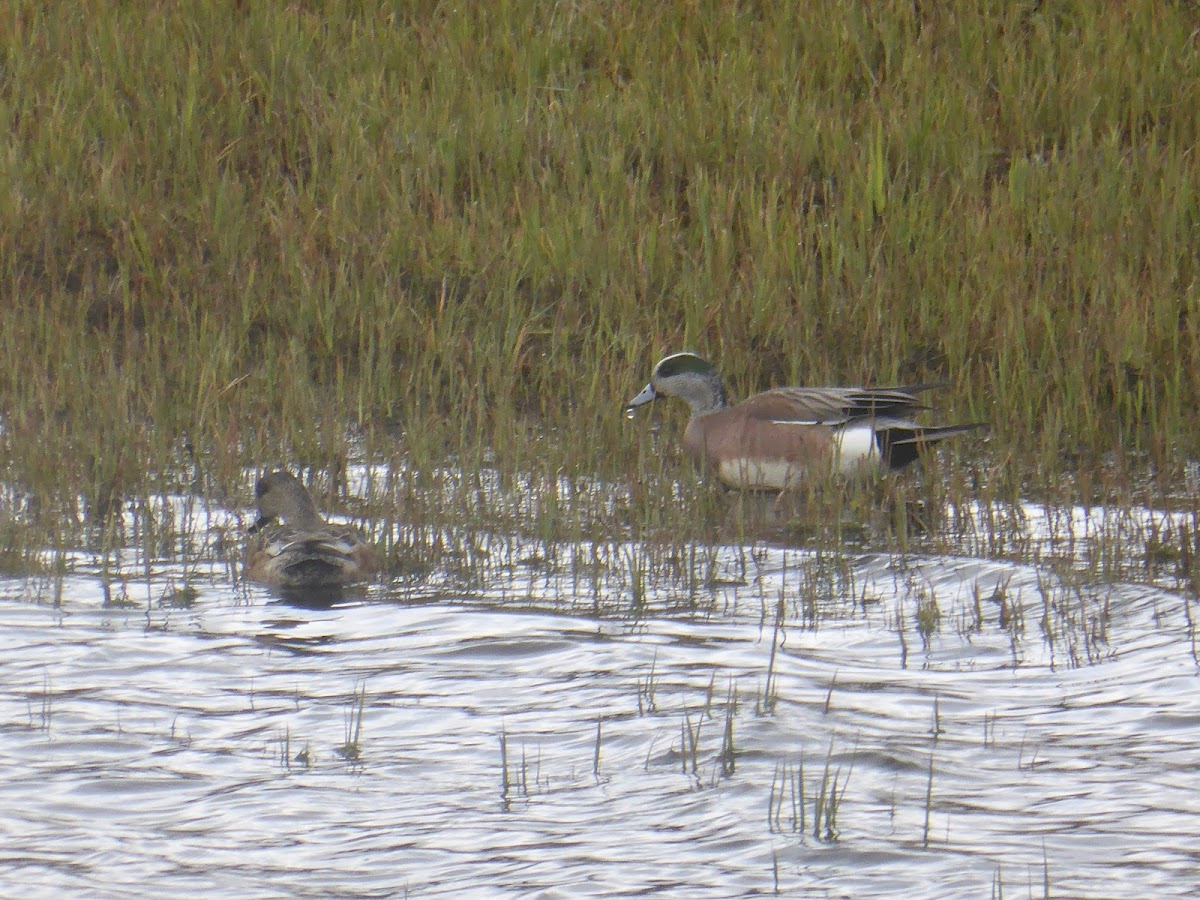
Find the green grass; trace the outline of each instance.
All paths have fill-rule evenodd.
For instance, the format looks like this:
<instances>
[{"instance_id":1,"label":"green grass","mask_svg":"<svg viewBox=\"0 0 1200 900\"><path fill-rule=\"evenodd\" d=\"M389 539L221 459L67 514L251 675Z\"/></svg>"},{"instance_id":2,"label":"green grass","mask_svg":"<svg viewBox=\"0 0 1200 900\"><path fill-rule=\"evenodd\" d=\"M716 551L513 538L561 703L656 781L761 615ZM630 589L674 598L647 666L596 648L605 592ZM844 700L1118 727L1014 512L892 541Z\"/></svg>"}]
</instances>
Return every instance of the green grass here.
<instances>
[{"instance_id":1,"label":"green grass","mask_svg":"<svg viewBox=\"0 0 1200 900\"><path fill-rule=\"evenodd\" d=\"M1200 452L1197 231L1200 226L1199 12L1187 4L990 3L538 3L507 0L490 4L8 4L0 15L0 355L0 464L21 497L37 498L27 515L36 538L5 539L19 569L26 545L52 546L62 522L105 520L117 503L181 484L231 504L245 503L244 466L285 464L337 469L356 451L414 472L399 517L434 527L466 508L430 498L421 486L444 469L629 481L629 496L616 511L565 500L519 525L544 537L587 537L623 523L640 538L708 534L717 504L684 473L684 498L673 498L675 425L658 438L620 412L662 354L687 347L712 356L737 396L778 384L949 379L938 417L995 424L982 458L965 441L943 475L946 496L1127 497L1148 471L1158 495L1177 488L1186 458Z\"/></svg>"}]
</instances>

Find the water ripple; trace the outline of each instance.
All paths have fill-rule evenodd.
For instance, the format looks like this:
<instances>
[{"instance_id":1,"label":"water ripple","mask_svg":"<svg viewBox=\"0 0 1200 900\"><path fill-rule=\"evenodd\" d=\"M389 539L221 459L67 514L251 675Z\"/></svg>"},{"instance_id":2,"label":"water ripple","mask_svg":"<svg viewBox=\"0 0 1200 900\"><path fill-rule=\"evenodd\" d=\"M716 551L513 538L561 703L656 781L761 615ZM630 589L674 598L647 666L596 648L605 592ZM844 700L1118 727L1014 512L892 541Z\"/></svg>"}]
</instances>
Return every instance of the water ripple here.
<instances>
[{"instance_id":1,"label":"water ripple","mask_svg":"<svg viewBox=\"0 0 1200 900\"><path fill-rule=\"evenodd\" d=\"M717 898L777 891L815 896L976 896L1002 888L1085 897L1189 895L1198 862L1200 688L1190 595L1142 584L1092 581L1069 568L960 557L860 554L832 575L819 554L794 548L716 548L718 572L701 603L660 582L635 599L623 583L582 583L577 573L500 569L467 590L397 581L327 609L292 606L266 591L231 583L224 565L124 559L124 599L115 603L94 560L82 554L55 584L0 580L0 755L4 834L0 878L6 893L71 892L133 897L222 891L243 896L448 896L485 888L495 896L627 896L653 892ZM180 608L159 601L185 580L198 594ZM818 797L836 800L836 821L821 810Z\"/></svg>"}]
</instances>

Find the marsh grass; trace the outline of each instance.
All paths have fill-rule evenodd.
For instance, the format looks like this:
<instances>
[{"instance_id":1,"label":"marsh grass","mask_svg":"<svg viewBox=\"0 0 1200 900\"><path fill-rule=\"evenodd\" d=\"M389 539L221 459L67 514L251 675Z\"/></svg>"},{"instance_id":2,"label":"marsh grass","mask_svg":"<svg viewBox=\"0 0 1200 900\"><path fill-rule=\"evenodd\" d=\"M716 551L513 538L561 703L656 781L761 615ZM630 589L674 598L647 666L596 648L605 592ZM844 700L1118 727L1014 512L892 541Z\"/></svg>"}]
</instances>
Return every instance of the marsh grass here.
<instances>
[{"instance_id":1,"label":"marsh grass","mask_svg":"<svg viewBox=\"0 0 1200 900\"><path fill-rule=\"evenodd\" d=\"M600 546L594 566L610 565L616 541L639 541L621 576L635 613L655 581L682 573L692 600L704 589L695 548L762 535L762 513L701 483L678 459L681 408L626 420L620 410L662 354L689 346L713 357L736 398L779 383L949 381L934 414L943 421L991 421L986 446L962 439L920 476L864 492L813 497L767 534L821 548L865 543L1026 558L1009 517L1017 499L1151 505L1194 493L1185 476L1200 439L1196 231L1200 227L1197 13L1190 5L988 4L967 9L879 0L861 5L545 3L505 0L482 7L412 4L51 5L19 0L0 13L0 114L6 126L0 159L0 418L0 572L25 573L47 566L43 550L126 545L122 512L137 511L136 541L147 559L188 554L186 539L153 513L155 497L193 493L232 509L249 505L246 471L284 464L325 478L325 504L374 526L393 572L447 571L468 581L505 549L489 533L533 538L548 563L563 544ZM1196 539L1175 533L1146 540L1146 569L1174 566L1196 580ZM357 508L342 487L352 457L386 471ZM1126 559L1117 552L1094 562L1111 573ZM522 490L484 491L488 478Z\"/></svg>"}]
</instances>

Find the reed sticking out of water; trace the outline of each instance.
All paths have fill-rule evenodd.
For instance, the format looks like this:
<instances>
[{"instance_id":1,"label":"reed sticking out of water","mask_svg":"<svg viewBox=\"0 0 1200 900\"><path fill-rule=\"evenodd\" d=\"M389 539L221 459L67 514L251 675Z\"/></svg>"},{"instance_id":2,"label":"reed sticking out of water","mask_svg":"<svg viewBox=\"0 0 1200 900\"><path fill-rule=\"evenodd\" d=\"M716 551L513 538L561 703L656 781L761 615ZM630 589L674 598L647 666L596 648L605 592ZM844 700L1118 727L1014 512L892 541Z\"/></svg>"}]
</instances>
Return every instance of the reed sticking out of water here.
<instances>
[{"instance_id":1,"label":"reed sticking out of water","mask_svg":"<svg viewBox=\"0 0 1200 900\"><path fill-rule=\"evenodd\" d=\"M528 773L529 771L526 746L522 744L520 776L520 794L525 797L529 797L529 784ZM535 775L534 782L536 787L538 781L540 769L540 749L539 751L537 765L535 769Z\"/></svg>"},{"instance_id":2,"label":"reed sticking out of water","mask_svg":"<svg viewBox=\"0 0 1200 900\"><path fill-rule=\"evenodd\" d=\"M915 618L918 633L921 638L923 649L927 655L930 651L930 641L940 628L942 613L935 593L930 587L923 585L916 591L917 609Z\"/></svg>"},{"instance_id":3,"label":"reed sticking out of water","mask_svg":"<svg viewBox=\"0 0 1200 900\"><path fill-rule=\"evenodd\" d=\"M280 764L286 769L291 769L295 762L307 769L311 764L311 747L307 742L293 756L290 735L290 727L285 727L284 733L280 741Z\"/></svg>"},{"instance_id":4,"label":"reed sticking out of water","mask_svg":"<svg viewBox=\"0 0 1200 900\"><path fill-rule=\"evenodd\" d=\"M924 848L929 848L930 836L932 802L934 779L934 750L931 748L929 760L928 769L927 787L925 801L923 832L922 844Z\"/></svg>"},{"instance_id":5,"label":"reed sticking out of water","mask_svg":"<svg viewBox=\"0 0 1200 900\"><path fill-rule=\"evenodd\" d=\"M637 547L629 547L625 552L628 568L631 600L630 607L630 613L635 619L644 614L647 596L646 575L646 563L643 552Z\"/></svg>"},{"instance_id":6,"label":"reed sticking out of water","mask_svg":"<svg viewBox=\"0 0 1200 900\"><path fill-rule=\"evenodd\" d=\"M906 633L906 628L905 613L903 601L902 600L897 609L897 614L896 631L900 647L900 653L899 666L902 670L907 668L907 662L909 651Z\"/></svg>"},{"instance_id":7,"label":"reed sticking out of water","mask_svg":"<svg viewBox=\"0 0 1200 900\"><path fill-rule=\"evenodd\" d=\"M1192 657L1197 666L1200 666L1200 641L1198 641L1197 623L1193 608L1196 603L1196 598L1184 596L1181 601L1187 625L1187 631Z\"/></svg>"},{"instance_id":8,"label":"reed sticking out of water","mask_svg":"<svg viewBox=\"0 0 1200 900\"><path fill-rule=\"evenodd\" d=\"M722 773L726 777L730 777L734 774L736 766L736 751L734 739L734 718L737 706L737 693L731 678L727 692L726 711L721 751L719 757Z\"/></svg>"},{"instance_id":9,"label":"reed sticking out of water","mask_svg":"<svg viewBox=\"0 0 1200 900\"><path fill-rule=\"evenodd\" d=\"M507 802L510 800L510 789L512 785L509 776L508 745L506 730L502 723L502 729L499 738L500 751L501 785L501 791L500 793L502 801Z\"/></svg>"},{"instance_id":10,"label":"reed sticking out of water","mask_svg":"<svg viewBox=\"0 0 1200 900\"><path fill-rule=\"evenodd\" d=\"M836 687L837 679L837 672L835 671L832 675L823 706L823 714L827 716L830 712L832 707L832 698Z\"/></svg>"},{"instance_id":11,"label":"reed sticking out of water","mask_svg":"<svg viewBox=\"0 0 1200 900\"><path fill-rule=\"evenodd\" d=\"M351 700L344 717L344 742L338 749L339 754L349 762L359 762L362 754L361 736L365 714L366 686L363 682L355 685Z\"/></svg>"},{"instance_id":12,"label":"reed sticking out of water","mask_svg":"<svg viewBox=\"0 0 1200 900\"><path fill-rule=\"evenodd\" d=\"M837 841L839 833L837 823L838 814L849 780L853 765L839 785L842 768L840 762L834 770L833 740L831 737L822 777L814 798L814 811L813 838L827 842Z\"/></svg>"},{"instance_id":13,"label":"reed sticking out of water","mask_svg":"<svg viewBox=\"0 0 1200 900\"><path fill-rule=\"evenodd\" d=\"M1042 614L1038 622L1043 638L1051 652L1052 662L1060 651L1066 654L1068 663L1073 667L1094 663L1112 654L1108 644L1108 627L1110 619L1111 589L1084 582L1078 572L1064 567L1057 571L1039 571L1037 585L1042 601Z\"/></svg>"},{"instance_id":14,"label":"reed sticking out of water","mask_svg":"<svg viewBox=\"0 0 1200 900\"><path fill-rule=\"evenodd\" d=\"M802 751L799 760L794 768L786 762L778 762L773 773L768 804L768 825L771 833L803 833L806 829L806 818L804 778L804 755ZM787 806L788 817L784 817L785 802Z\"/></svg>"},{"instance_id":15,"label":"reed sticking out of water","mask_svg":"<svg viewBox=\"0 0 1200 900\"><path fill-rule=\"evenodd\" d=\"M41 694L40 713L40 718L37 726L44 734L49 735L52 717L53 700L48 673L43 673L43 686ZM28 715L30 726L33 729L35 717L32 702L30 700Z\"/></svg>"},{"instance_id":16,"label":"reed sticking out of water","mask_svg":"<svg viewBox=\"0 0 1200 900\"><path fill-rule=\"evenodd\" d=\"M1008 633L1013 666L1015 669L1020 663L1022 656L1020 645L1025 633L1024 607L1019 590L1015 597L1009 592L1010 577L998 584L991 599L999 606L998 619L999 627Z\"/></svg>"},{"instance_id":17,"label":"reed sticking out of water","mask_svg":"<svg viewBox=\"0 0 1200 900\"><path fill-rule=\"evenodd\" d=\"M789 832L799 834L808 832L804 756L802 751L794 769L786 762L778 763L773 774L768 802L768 825L773 833ZM842 764L834 765L833 739L831 739L821 777L812 794L812 838L824 842L834 842L839 838L838 816L854 763L842 779ZM784 816L785 803L788 815Z\"/></svg>"},{"instance_id":18,"label":"reed sticking out of water","mask_svg":"<svg viewBox=\"0 0 1200 900\"><path fill-rule=\"evenodd\" d=\"M700 748L700 736L704 715L698 715L694 727L693 726L690 713L685 707L683 720L681 724L681 748L680 752L682 773L694 775L698 774L698 760Z\"/></svg>"},{"instance_id":19,"label":"reed sticking out of water","mask_svg":"<svg viewBox=\"0 0 1200 900\"><path fill-rule=\"evenodd\" d=\"M650 670L645 679L639 679L637 698L639 716L652 714L658 710L655 698L656 686L655 679L657 659L657 650L655 650L652 659Z\"/></svg>"},{"instance_id":20,"label":"reed sticking out of water","mask_svg":"<svg viewBox=\"0 0 1200 900\"><path fill-rule=\"evenodd\" d=\"M593 760L593 775L598 779L600 776L600 765L602 734L602 717L597 717Z\"/></svg>"},{"instance_id":21,"label":"reed sticking out of water","mask_svg":"<svg viewBox=\"0 0 1200 900\"><path fill-rule=\"evenodd\" d=\"M760 715L773 714L778 700L778 687L774 670L777 651L784 637L784 622L786 607L784 598L780 597L777 604L766 677L758 709Z\"/></svg>"}]
</instances>

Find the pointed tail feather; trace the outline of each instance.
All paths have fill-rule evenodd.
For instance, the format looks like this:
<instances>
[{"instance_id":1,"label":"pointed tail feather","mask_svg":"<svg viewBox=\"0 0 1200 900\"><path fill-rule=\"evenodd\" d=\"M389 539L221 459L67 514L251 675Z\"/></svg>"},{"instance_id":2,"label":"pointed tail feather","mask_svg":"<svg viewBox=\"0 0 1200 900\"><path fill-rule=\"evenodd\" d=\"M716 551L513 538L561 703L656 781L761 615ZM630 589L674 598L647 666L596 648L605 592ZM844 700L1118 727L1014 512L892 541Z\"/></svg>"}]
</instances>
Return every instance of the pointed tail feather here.
<instances>
[{"instance_id":1,"label":"pointed tail feather","mask_svg":"<svg viewBox=\"0 0 1200 900\"><path fill-rule=\"evenodd\" d=\"M916 460L924 448L943 439L989 427L987 423L975 423L941 426L919 426L911 423L898 422L886 424L877 429L875 435L878 448L885 465L892 469L902 468Z\"/></svg>"}]
</instances>

